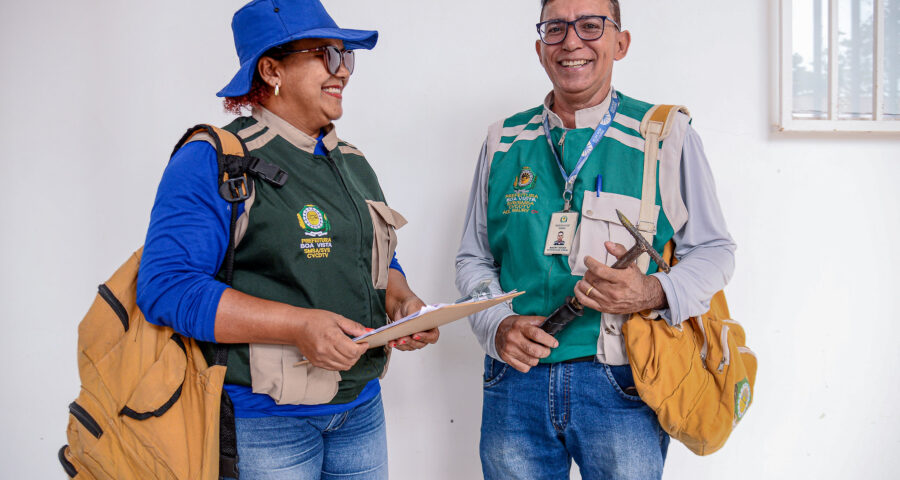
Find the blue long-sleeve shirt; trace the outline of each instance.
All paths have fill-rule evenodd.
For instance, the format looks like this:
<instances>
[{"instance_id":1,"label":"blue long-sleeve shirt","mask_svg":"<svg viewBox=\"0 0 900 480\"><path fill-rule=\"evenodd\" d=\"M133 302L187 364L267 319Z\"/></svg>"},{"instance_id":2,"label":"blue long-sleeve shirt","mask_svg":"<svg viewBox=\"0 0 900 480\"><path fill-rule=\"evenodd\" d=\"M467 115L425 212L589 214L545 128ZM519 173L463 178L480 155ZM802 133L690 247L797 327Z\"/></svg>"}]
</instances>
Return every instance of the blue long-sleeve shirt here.
<instances>
[{"instance_id":1,"label":"blue long-sleeve shirt","mask_svg":"<svg viewBox=\"0 0 900 480\"><path fill-rule=\"evenodd\" d=\"M162 177L152 211L138 277L137 302L148 321L173 328L178 333L201 341L214 342L215 316L222 293L229 287L215 278L224 258L228 243L232 205L221 198L217 190L218 167L215 150L207 142L192 142L180 149L171 159ZM226 385L238 417L252 417L269 415L292 416L322 415L340 413L372 398L381 390L377 379L373 379L352 403L336 405L278 405L267 395L252 393L250 386ZM315 154L326 155L320 136ZM390 267L403 273L395 254ZM238 204L238 214L243 213L243 204Z\"/></svg>"}]
</instances>

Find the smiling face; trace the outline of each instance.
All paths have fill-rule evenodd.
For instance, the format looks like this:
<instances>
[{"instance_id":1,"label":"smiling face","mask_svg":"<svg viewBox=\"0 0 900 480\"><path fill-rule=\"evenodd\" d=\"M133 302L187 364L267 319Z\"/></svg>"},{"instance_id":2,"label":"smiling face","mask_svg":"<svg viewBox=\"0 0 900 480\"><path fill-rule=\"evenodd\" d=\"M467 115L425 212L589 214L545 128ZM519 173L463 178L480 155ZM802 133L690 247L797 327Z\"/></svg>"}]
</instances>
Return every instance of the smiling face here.
<instances>
[{"instance_id":1,"label":"smiling face","mask_svg":"<svg viewBox=\"0 0 900 480\"><path fill-rule=\"evenodd\" d=\"M605 32L601 38L593 41L583 41L576 34L574 28L570 26L564 41L555 45L546 45L537 39L536 48L539 59L552 83L554 92L554 110L559 107L573 111L597 105L603 101L609 92L614 61L624 58L630 44L630 32L619 32L611 22L607 21L605 25ZM608 0L551 0L544 10L541 21L556 19L571 21L583 16L592 15L602 15L613 18Z\"/></svg>"},{"instance_id":2,"label":"smiling face","mask_svg":"<svg viewBox=\"0 0 900 480\"><path fill-rule=\"evenodd\" d=\"M272 87L279 85L279 95L269 97L262 105L312 137L318 135L318 131L343 115L342 93L349 80L350 73L342 63L335 75L328 72L323 58L324 52L295 53L278 60L266 57L260 58L259 69L261 78ZM342 41L334 39L303 39L288 44L288 49L293 50L309 49L329 45L343 48Z\"/></svg>"}]
</instances>

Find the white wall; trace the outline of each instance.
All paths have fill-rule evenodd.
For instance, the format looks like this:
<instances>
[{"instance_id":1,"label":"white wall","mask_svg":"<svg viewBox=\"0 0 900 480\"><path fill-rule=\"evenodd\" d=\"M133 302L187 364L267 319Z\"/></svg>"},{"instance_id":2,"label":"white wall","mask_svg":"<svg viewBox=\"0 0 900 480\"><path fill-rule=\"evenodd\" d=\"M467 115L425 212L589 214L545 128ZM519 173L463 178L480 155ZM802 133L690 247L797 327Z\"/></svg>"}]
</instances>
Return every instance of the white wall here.
<instances>
[{"instance_id":1,"label":"white wall","mask_svg":"<svg viewBox=\"0 0 900 480\"><path fill-rule=\"evenodd\" d=\"M690 106L716 176L720 200L739 248L737 271L727 290L733 315L747 326L749 342L761 359L754 407L724 449L708 458L698 458L673 441L665 478L891 478L900 467L900 457L888 453L900 444L898 322L898 267L900 148L898 136L773 134L775 31L772 1L624 0L623 21L635 37L630 54L615 69L614 84L625 93L653 102L681 103ZM229 25L242 0L126 2L52 0L48 2L4 2L0 7L0 134L4 225L0 243L0 309L3 394L0 398L0 478L61 478L55 451L65 442L66 406L77 394L75 331L99 284L142 242L154 193L171 148L186 127L199 122L225 123L228 119L214 95L237 69ZM345 117L338 122L339 134L361 148L372 161L392 205L406 215L411 224L401 231L400 258L415 290L429 303L455 299L453 262L475 159L488 123L539 103L550 87L533 53L538 0L426 2L422 1L325 0L328 9L341 26L381 30L378 48L358 54L358 69L345 93ZM463 321L443 329L440 344L419 353L395 355L385 388L392 479L480 479L477 445L481 396L481 352Z\"/></svg>"}]
</instances>

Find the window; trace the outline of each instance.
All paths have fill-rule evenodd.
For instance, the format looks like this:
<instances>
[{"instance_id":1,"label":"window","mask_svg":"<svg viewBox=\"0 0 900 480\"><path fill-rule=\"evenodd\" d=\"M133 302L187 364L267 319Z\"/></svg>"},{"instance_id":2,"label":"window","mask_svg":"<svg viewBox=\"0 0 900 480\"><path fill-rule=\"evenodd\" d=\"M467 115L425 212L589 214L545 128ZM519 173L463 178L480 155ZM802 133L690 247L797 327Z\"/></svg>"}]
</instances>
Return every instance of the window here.
<instances>
[{"instance_id":1,"label":"window","mask_svg":"<svg viewBox=\"0 0 900 480\"><path fill-rule=\"evenodd\" d=\"M805 131L884 131L900 132L900 0L781 0L780 85L780 126L782 130Z\"/></svg>"}]
</instances>

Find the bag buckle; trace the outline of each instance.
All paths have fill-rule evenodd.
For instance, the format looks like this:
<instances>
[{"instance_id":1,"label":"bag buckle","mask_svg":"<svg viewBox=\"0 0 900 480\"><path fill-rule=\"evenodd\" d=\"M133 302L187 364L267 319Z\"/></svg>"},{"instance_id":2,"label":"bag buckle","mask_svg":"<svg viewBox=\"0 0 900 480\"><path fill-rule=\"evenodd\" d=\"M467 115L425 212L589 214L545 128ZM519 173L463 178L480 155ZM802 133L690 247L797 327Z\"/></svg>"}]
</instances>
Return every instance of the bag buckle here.
<instances>
[{"instance_id":1,"label":"bag buckle","mask_svg":"<svg viewBox=\"0 0 900 480\"><path fill-rule=\"evenodd\" d=\"M288 176L286 172L276 165L263 160L257 157L250 157L248 164L248 170L263 180L280 187L286 183Z\"/></svg>"},{"instance_id":2,"label":"bag buckle","mask_svg":"<svg viewBox=\"0 0 900 480\"><path fill-rule=\"evenodd\" d=\"M219 191L220 195L227 201L231 203L236 203L246 201L250 196L250 188L244 175L225 180L220 184Z\"/></svg>"},{"instance_id":3,"label":"bag buckle","mask_svg":"<svg viewBox=\"0 0 900 480\"><path fill-rule=\"evenodd\" d=\"M637 228L639 231L647 233L653 235L655 235L657 231L656 224L652 222L644 221L639 221Z\"/></svg>"}]
</instances>

